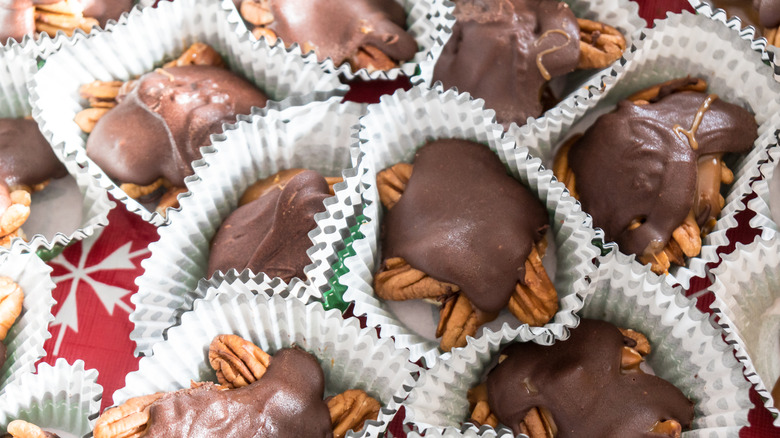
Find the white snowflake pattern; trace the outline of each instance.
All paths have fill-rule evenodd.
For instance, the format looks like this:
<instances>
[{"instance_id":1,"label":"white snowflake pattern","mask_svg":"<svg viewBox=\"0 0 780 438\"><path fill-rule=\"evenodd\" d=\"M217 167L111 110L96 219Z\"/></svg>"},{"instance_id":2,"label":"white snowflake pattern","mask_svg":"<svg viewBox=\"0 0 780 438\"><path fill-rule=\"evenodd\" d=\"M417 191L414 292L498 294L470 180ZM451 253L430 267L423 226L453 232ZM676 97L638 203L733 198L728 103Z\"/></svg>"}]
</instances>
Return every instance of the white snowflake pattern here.
<instances>
[{"instance_id":1,"label":"white snowflake pattern","mask_svg":"<svg viewBox=\"0 0 780 438\"><path fill-rule=\"evenodd\" d=\"M149 253L148 247L131 252L132 241L129 241L95 264L87 266L87 260L91 250L104 230L100 230L92 236L82 242L82 251L76 267L62 255L54 259L51 264L60 266L69 272L63 275L51 277L53 281L58 284L63 281L72 280L68 293L54 320L51 325L60 327L53 354L57 356L68 327L78 334L78 319L77 296L82 281L90 286L111 316L117 307L131 314L132 310L122 299L134 291L97 281L89 275L98 271L136 269L131 259Z\"/></svg>"}]
</instances>

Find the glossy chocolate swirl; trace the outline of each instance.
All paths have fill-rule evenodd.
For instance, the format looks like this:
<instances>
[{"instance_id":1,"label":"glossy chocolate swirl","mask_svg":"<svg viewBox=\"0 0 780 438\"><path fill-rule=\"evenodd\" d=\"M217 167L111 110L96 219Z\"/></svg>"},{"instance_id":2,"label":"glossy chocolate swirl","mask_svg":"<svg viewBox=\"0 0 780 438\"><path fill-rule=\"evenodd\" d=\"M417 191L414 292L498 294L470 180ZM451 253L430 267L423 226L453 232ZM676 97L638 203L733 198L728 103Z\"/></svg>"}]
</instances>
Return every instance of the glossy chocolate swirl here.
<instances>
[{"instance_id":1,"label":"glossy chocolate swirl","mask_svg":"<svg viewBox=\"0 0 780 438\"><path fill-rule=\"evenodd\" d=\"M325 210L323 201L330 196L328 184L322 176L315 171L305 170L296 174L284 183L269 190L253 201L238 208L223 222L212 241L208 269L209 277L217 270L224 272L234 268L240 271L249 269L256 273L264 272L272 278L279 277L288 282L295 277L304 278L304 267L312 262L306 252L313 245L307 234L316 227L314 215Z\"/></svg>"},{"instance_id":2,"label":"glossy chocolate swirl","mask_svg":"<svg viewBox=\"0 0 780 438\"><path fill-rule=\"evenodd\" d=\"M614 112L601 116L572 147L569 153L569 165L575 175L576 187L583 209L593 217L594 225L603 229L608 240L617 242L623 252L641 255L655 254L665 246L674 231L684 220L696 201L698 164L702 157L731 153L745 153L750 150L757 136L757 125L753 116L742 108L705 94L693 92L682 92L669 95L656 102L638 106L629 101L621 101ZM701 113L700 122L693 135L698 146L695 150L683 131L691 131L697 113ZM712 210L705 205L700 208L697 218L700 226L705 222ZM629 227L635 218L643 218L643 223L634 230ZM708 109L703 110L703 105L707 100L711 101Z\"/></svg>"},{"instance_id":3,"label":"glossy chocolate swirl","mask_svg":"<svg viewBox=\"0 0 780 438\"><path fill-rule=\"evenodd\" d=\"M579 60L579 27L574 15L565 3L555 0L464 0L457 2L455 13L457 21L453 29L453 34L445 46L434 70L433 81L442 81L445 88L456 87L462 92L468 92L476 98L483 98L487 107L495 110L499 122L507 126L513 121L523 126L529 117L537 117L542 114L543 108L540 98L544 84L552 77L560 76L575 70Z\"/></svg>"},{"instance_id":4,"label":"glossy chocolate swirl","mask_svg":"<svg viewBox=\"0 0 780 438\"><path fill-rule=\"evenodd\" d=\"M61 178L68 174L66 169L56 156L49 144L40 132L36 122L28 119L0 119L0 186L4 186L0 190L7 190L16 186L25 185L31 187L52 178ZM0 211L4 210L8 205L2 205L2 197L0 197Z\"/></svg>"},{"instance_id":5,"label":"glossy chocolate swirl","mask_svg":"<svg viewBox=\"0 0 780 438\"><path fill-rule=\"evenodd\" d=\"M383 258L402 257L413 267L438 280L458 285L477 309L488 313L497 312L505 307L518 281L523 283L525 275L524 265L534 243L540 240L548 225L547 211L529 190L509 175L498 157L487 146L464 140L451 139L433 141L419 149L415 157L412 175L400 200L385 216Z\"/></svg>"},{"instance_id":6,"label":"glossy chocolate swirl","mask_svg":"<svg viewBox=\"0 0 780 438\"><path fill-rule=\"evenodd\" d=\"M624 345L630 346L632 341L624 337L616 327L607 322L582 319L579 326L572 331L569 339L546 347L530 342L512 344L501 353L508 356L488 374L487 383L489 406L500 422L512 428L515 434L520 433L520 425L527 412L534 407L544 407L549 411L558 430L557 438L578 437L658 437L649 433L657 421L675 419L686 429L690 428L694 413L693 405L679 389L659 377L641 372L621 372L621 352Z\"/></svg>"},{"instance_id":7,"label":"glossy chocolate swirl","mask_svg":"<svg viewBox=\"0 0 780 438\"><path fill-rule=\"evenodd\" d=\"M215 437L228 438L291 437L332 437L331 419L327 404L323 401L324 385L324 374L319 364L313 356L297 348L282 349L274 355L269 367L261 379L248 386L236 389L222 390L212 384L167 394L150 406L150 422L144 438L208 438Z\"/></svg>"},{"instance_id":8,"label":"glossy chocolate swirl","mask_svg":"<svg viewBox=\"0 0 780 438\"><path fill-rule=\"evenodd\" d=\"M184 187L184 178L192 174L191 162L201 158L199 148L210 143L209 135L222 131L222 124L234 122L238 114L249 114L253 106L263 107L267 102L266 96L246 80L224 68L197 65L160 69L142 76L129 93L116 97L119 104L98 121L87 142L87 155L112 178L121 182L148 185L163 176L177 187Z\"/></svg>"},{"instance_id":9,"label":"glossy chocolate swirl","mask_svg":"<svg viewBox=\"0 0 780 438\"><path fill-rule=\"evenodd\" d=\"M394 0L268 0L275 20L268 26L287 44L298 43L302 45L306 43L312 44L320 61L330 57L336 65L340 65L358 52L361 47L374 46L395 61L404 61L413 58L418 49L415 39L404 30L406 17L403 7Z\"/></svg>"}]
</instances>

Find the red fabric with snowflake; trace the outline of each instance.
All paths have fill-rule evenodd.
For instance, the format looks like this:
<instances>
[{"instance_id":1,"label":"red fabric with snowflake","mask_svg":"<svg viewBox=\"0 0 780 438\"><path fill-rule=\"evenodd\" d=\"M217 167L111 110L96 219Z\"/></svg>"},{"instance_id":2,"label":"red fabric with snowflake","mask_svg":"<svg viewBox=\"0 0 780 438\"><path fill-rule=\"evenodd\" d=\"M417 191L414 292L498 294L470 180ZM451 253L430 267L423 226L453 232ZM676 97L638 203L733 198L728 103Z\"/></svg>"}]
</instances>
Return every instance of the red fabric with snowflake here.
<instances>
[{"instance_id":1,"label":"red fabric with snowflake","mask_svg":"<svg viewBox=\"0 0 780 438\"><path fill-rule=\"evenodd\" d=\"M53 294L58 304L53 309L56 319L51 325L52 337L44 346L48 354L43 361L53 364L59 356L72 361L83 359L88 368L95 368L100 372L98 381L104 388L103 407L111 405L113 392L124 386L124 376L138 369L138 359L133 356L134 345L128 338L133 326L127 318L132 307L129 297L138 290L133 280L142 273L140 262L150 254L146 246L158 238L155 228L119 206L109 214L110 225L88 240L72 245L50 263L53 268L53 280L58 284ZM755 408L750 413L750 421L754 426L742 430L741 436L746 438L761 437L780 437L780 429L771 426L772 418L764 408ZM664 18L667 11L677 12L691 9L683 0L639 0L641 15L649 22L656 18ZM375 84L356 83L347 98L354 101L377 102L379 94L392 92L397 87L408 87L408 81L382 82L378 93ZM751 242L755 234L743 229L729 236L733 242ZM401 421L395 421L390 429L394 436L405 436ZM704 279L692 284L692 291L698 291L710 286ZM711 300L706 295L698 302L703 311ZM746 213L738 217L740 224L747 224L750 214ZM760 406L758 395L752 392L753 402ZM733 246L720 251L727 252L733 251Z\"/></svg>"}]
</instances>

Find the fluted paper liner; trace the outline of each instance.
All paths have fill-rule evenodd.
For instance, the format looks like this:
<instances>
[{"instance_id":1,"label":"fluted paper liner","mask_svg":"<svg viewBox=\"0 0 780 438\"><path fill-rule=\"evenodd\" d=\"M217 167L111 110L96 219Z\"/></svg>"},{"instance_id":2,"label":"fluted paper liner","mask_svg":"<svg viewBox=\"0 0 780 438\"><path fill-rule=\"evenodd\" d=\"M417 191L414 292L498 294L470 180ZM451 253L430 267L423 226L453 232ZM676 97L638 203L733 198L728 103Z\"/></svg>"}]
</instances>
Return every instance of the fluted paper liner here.
<instances>
[{"instance_id":1,"label":"fluted paper liner","mask_svg":"<svg viewBox=\"0 0 780 438\"><path fill-rule=\"evenodd\" d=\"M9 277L21 287L25 295L21 314L12 326L3 342L7 348L7 360L0 369L0 394L4 393L4 388L16 381L25 374L35 372L35 363L45 355L43 344L51 335L48 330L48 324L55 319L50 310L55 302L51 295L55 285L50 278L51 268L35 255L15 247L11 251L0 253L0 276Z\"/></svg>"},{"instance_id":2,"label":"fluted paper liner","mask_svg":"<svg viewBox=\"0 0 780 438\"><path fill-rule=\"evenodd\" d=\"M411 76L415 74L419 65L427 60L438 59L445 43L450 34L456 18L452 14L454 8L454 2L446 0L395 0L404 7L406 15L406 30L417 42L418 50L412 59L401 62L398 67L385 71L384 70L370 71L364 68L354 71L348 62L338 66L334 64L332 58L328 58L322 62L323 67L328 71L336 73L348 81L358 78L365 80L396 80L400 75ZM239 34L246 34L253 40L255 39L245 24L232 0L223 2L224 7L230 12L229 21L236 24L236 29ZM291 44L294 49L300 53L300 44L296 42ZM274 45L284 46L282 39L278 37Z\"/></svg>"},{"instance_id":3,"label":"fluted paper liner","mask_svg":"<svg viewBox=\"0 0 780 438\"><path fill-rule=\"evenodd\" d=\"M54 366L45 363L41 363L36 374L26 374L12 384L7 386L5 392L0 398L0 433L4 433L9 422L19 419L36 425L47 431L57 433L61 438L76 437L85 437L90 435L99 412L103 389L97 382L98 371L91 369L85 369L84 361L78 360L71 366L65 359L61 358L56 361Z\"/></svg>"},{"instance_id":4,"label":"fluted paper liner","mask_svg":"<svg viewBox=\"0 0 780 438\"><path fill-rule=\"evenodd\" d=\"M368 422L360 433L350 432L347 436L378 436L385 428L396 412L386 409L393 396L402 398L415 379L411 374L419 372L419 367L408 362L409 352L395 347L391 339L378 339L374 328L361 329L358 319L344 320L337 310L325 311L320 303L314 302L307 305L299 299L248 293L223 282L210 299L196 301L194 310L183 315L181 325L170 329L167 340L154 346L152 356L141 358L138 371L129 374L126 378L126 387L114 393L113 402L118 405L130 398L160 391L171 391L190 387L190 381L217 381L207 359L208 346L214 337L221 334L236 334L251 341L270 354L295 345L314 355L322 366L325 376L325 397L353 388L363 389L383 405L378 420Z\"/></svg>"},{"instance_id":5,"label":"fluted paper liner","mask_svg":"<svg viewBox=\"0 0 780 438\"><path fill-rule=\"evenodd\" d=\"M576 17L600 22L613 26L623 34L627 42L626 51L632 50L632 42L638 35L639 30L645 27L646 23L639 15L638 3L627 0L563 0L571 9ZM537 118L529 118L527 122L533 121L537 124L543 126L559 118L567 119L573 117L576 107L588 98L587 86L598 86L611 69L607 68L599 71L575 71L564 77L553 79L556 89L561 88L564 92L565 97L553 107ZM445 90L441 82L433 83L433 74L443 46L435 56L420 64L420 72L411 79L412 83L441 91ZM510 131L519 129L517 123L511 122ZM444 42L445 46L451 34L449 31ZM466 93L470 90L458 90Z\"/></svg>"},{"instance_id":6,"label":"fluted paper liner","mask_svg":"<svg viewBox=\"0 0 780 438\"><path fill-rule=\"evenodd\" d=\"M393 96L384 96L379 104L369 106L368 114L362 118L356 165L357 172L362 180L365 206L363 213L367 220L358 230L365 238L354 241L355 256L346 258L344 264L349 272L338 280L346 289L344 300L354 302L354 315L365 315L367 325L380 327L382 337L393 336L399 345L410 349L413 362L423 357L430 367L441 353L430 326L429 333L419 334L411 325L409 306L431 308L431 323L435 327L438 312L433 306L419 302L392 302L379 299L373 292L373 274L379 267L380 252L379 233L381 225L380 204L376 187L376 173L399 162L411 162L417 149L431 139L446 138L470 139L488 145L508 168L509 172L524 185L544 204L550 217L551 232L548 236L549 247L545 264L558 292L560 309L553 319L543 327L531 327L521 323L506 310L496 321L483 326L483 333L499 332L501 336L511 339L527 333L539 334L548 343L568 335L566 328L576 323L574 313L582 303L579 296L586 285L585 275L594 269L592 261L600 252L591 242L596 236L589 219L580 209L579 205L552 176L551 172L540 167L540 160L529 157L525 148L516 148L513 141L502 138L502 127L495 123L493 110L486 111L467 94L459 94L451 90L440 94L435 91L414 87L409 91L398 90Z\"/></svg>"},{"instance_id":7,"label":"fluted paper liner","mask_svg":"<svg viewBox=\"0 0 780 438\"><path fill-rule=\"evenodd\" d=\"M170 212L170 224L159 228L160 241L150 245L151 256L142 262L145 272L136 281L140 291L131 298L136 307L129 319L136 324L130 338L137 343L136 354L150 354L152 343L163 340L164 330L175 324L180 313L191 309L194 299L203 297L207 286L216 284L227 276L235 280L241 274L244 280L258 276L261 283L265 274L247 272L239 274L234 269L227 273L217 273L212 281L198 286L198 281L207 276L210 242L225 219L237 208L240 197L250 185L281 170L300 167L318 171L324 176L344 176L345 182L335 186L336 195L325 200L322 213L315 215L316 229L309 233L313 246L307 251L312 263L304 269L305 278L291 280L295 296L321 298L321 292L327 288L338 246L355 217L353 205L361 203L358 193L359 177L342 172L350 167L350 136L365 106L352 103L342 104L337 96L325 102L315 102L304 106L269 111L267 115L244 118L218 138L211 147L204 149L204 158L195 164L195 175L186 183L191 193L181 199L181 210ZM273 284L280 287L287 287L278 277ZM304 282L312 287L304 288Z\"/></svg>"},{"instance_id":8,"label":"fluted paper liner","mask_svg":"<svg viewBox=\"0 0 780 438\"><path fill-rule=\"evenodd\" d=\"M672 288L650 272L649 268L616 251L600 259L599 270L590 276L592 281L585 294L585 303L579 315L586 318L601 319L623 328L631 328L646 335L653 351L646 359L654 374L673 384L694 402L695 410L692 431L683 432L683 436L738 437L740 428L748 424L747 415L752 405L749 399L749 384L743 377L740 364L734 357L732 347L722 340L722 332L709 317L696 309L693 301L683 297L681 288ZM453 353L452 357L423 372L406 400L397 399L393 407L404 405L407 423L413 423L426 437L449 436L513 436L506 427L497 431L487 426L478 429L470 424L462 424L470 415L466 392L480 383L505 342L487 337L471 341L468 346ZM518 339L523 342L540 340L534 336Z\"/></svg>"},{"instance_id":9,"label":"fluted paper liner","mask_svg":"<svg viewBox=\"0 0 780 438\"><path fill-rule=\"evenodd\" d=\"M754 113L759 126L757 139L751 152L728 163L734 174L734 182L724 194L726 204L713 231L703 239L701 255L690 259L685 267L672 267L666 280L671 284L679 283L688 289L691 278L705 276L705 266L718 260L716 249L728 243L726 231L737 226L734 215L742 206L741 198L750 191L749 182L758 175L758 163L766 157L766 149L777 142L776 132L780 124L780 85L772 79L771 69L762 62L760 54L750 50L750 43L742 39L736 31L705 17L683 12L658 21L653 29L644 29L635 43L636 50L628 54L613 70L601 88L590 87L588 105L581 105L573 118L552 118L545 124L530 124L513 133L519 144L526 147L535 155L542 156L544 165L551 165L556 146L575 133L582 132L594 122L597 115L610 111L617 103L634 92L665 81L689 75L701 77L707 80L710 92L718 95L720 99L743 107Z\"/></svg>"},{"instance_id":10,"label":"fluted paper liner","mask_svg":"<svg viewBox=\"0 0 780 438\"><path fill-rule=\"evenodd\" d=\"M101 189L90 186L86 173L70 165L69 171L73 175L51 180L50 184L43 190L32 194L31 215L22 227L30 242L18 238L12 239L11 245L32 251L41 249L46 251L59 250L76 240L81 240L93 234L97 230L107 225L109 212L115 205ZM32 110L26 83L36 68L36 58L46 56L37 50L37 46L22 46L13 44L0 49L0 118L17 118L30 117ZM0 248L1 252L8 248Z\"/></svg>"},{"instance_id":11,"label":"fluted paper liner","mask_svg":"<svg viewBox=\"0 0 780 438\"><path fill-rule=\"evenodd\" d=\"M726 341L734 346L737 358L744 365L746 378L754 384L757 391L764 400L764 405L775 417L774 425L780 426L780 412L774 405L771 390L780 376L780 337L780 309L778 305L780 297L780 246L776 235L767 240L758 237L749 245L738 244L733 252L724 256L720 265L711 271L713 282L709 288L715 295L715 300L710 307L719 314L719 323L726 334Z\"/></svg>"},{"instance_id":12,"label":"fluted paper liner","mask_svg":"<svg viewBox=\"0 0 780 438\"><path fill-rule=\"evenodd\" d=\"M129 80L152 70L166 61L175 58L194 42L207 43L221 53L232 71L244 76L265 92L269 99L279 101L287 99L287 105L301 104L345 93L346 87L340 84L336 75L326 74L318 64L307 57L301 57L280 47L268 48L264 42L250 42L246 36L240 38L229 23L219 2L203 2L195 0L178 0L174 2L163 2L156 8L133 11L109 32L102 32L87 38L75 38L49 59L43 67L29 82L34 117L61 160L86 168L92 184L110 193L130 210L155 225L165 224L165 218L129 197L85 154L86 136L72 119L86 106L79 94L79 86L97 80Z\"/></svg>"}]
</instances>

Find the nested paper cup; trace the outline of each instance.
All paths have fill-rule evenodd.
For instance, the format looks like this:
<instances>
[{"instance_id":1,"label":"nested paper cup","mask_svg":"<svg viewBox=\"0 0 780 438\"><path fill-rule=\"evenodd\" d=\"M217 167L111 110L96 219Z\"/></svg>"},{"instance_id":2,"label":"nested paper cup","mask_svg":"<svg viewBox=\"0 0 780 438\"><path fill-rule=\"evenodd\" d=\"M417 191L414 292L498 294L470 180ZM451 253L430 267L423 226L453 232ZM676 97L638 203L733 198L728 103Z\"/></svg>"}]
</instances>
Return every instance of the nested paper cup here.
<instances>
[{"instance_id":1,"label":"nested paper cup","mask_svg":"<svg viewBox=\"0 0 780 438\"><path fill-rule=\"evenodd\" d=\"M248 293L237 289L226 283L221 283L210 299L196 301L194 310L183 315L181 325L170 329L167 340L154 346L152 356L141 358L138 371L129 374L126 378L126 386L114 394L113 401L117 406L130 398L161 391L172 391L190 387L190 381L216 381L215 374L207 361L209 345L214 337L221 334L236 334L254 343L272 355L281 349L296 346L314 355L323 368L325 379L325 397L350 389L362 389L381 403L382 409L377 420L367 422L363 430L350 432L347 436L380 436L395 413L387 408L393 396L403 398L414 380L413 373L419 372L419 367L410 363L408 350L396 348L391 339L378 339L374 328L361 328L357 319L344 320L337 310L326 311L319 302L306 304L299 299Z\"/></svg>"},{"instance_id":2,"label":"nested paper cup","mask_svg":"<svg viewBox=\"0 0 780 438\"><path fill-rule=\"evenodd\" d=\"M367 325L379 327L383 337L393 336L398 344L410 349L413 362L423 358L428 366L434 364L441 353L434 333L438 318L437 306L420 301L397 302L380 299L373 291L373 277L379 267L381 252L380 234L382 215L376 184L376 173L399 162L411 162L417 150L430 140L452 138L472 140L485 145L495 152L510 174L529 190L547 209L550 225L548 254L544 258L545 266L556 287L559 299L559 310L553 319L543 327L532 327L521 323L505 309L496 321L485 325L478 333L510 339L534 332L548 343L567 336L567 328L577 323L574 314L581 304L580 294L586 286L585 276L595 268L592 261L601 251L591 243L597 237L588 218L581 210L579 205L553 177L551 172L542 168L538 159L530 157L525 148L518 148L512 140L502 137L502 127L495 123L493 110L483 110L479 101L472 100L468 94L459 94L452 90L442 93L417 87L407 91L400 90L391 96L384 96L379 104L369 106L368 113L361 120L356 168L362 180L365 223L361 224L358 231L362 237L354 241L352 248L355 254L342 260L346 271L339 278L339 283L345 287L344 300L354 302L354 315L365 315Z\"/></svg>"},{"instance_id":3,"label":"nested paper cup","mask_svg":"<svg viewBox=\"0 0 780 438\"><path fill-rule=\"evenodd\" d=\"M131 198L88 157L85 150L87 135L74 123L74 118L87 104L79 95L79 86L97 80L115 80L126 81L137 77L178 56L193 43L200 42L210 45L221 54L232 71L248 79L265 93L271 101L287 100L288 105L305 103L343 94L347 88L340 84L336 75L325 73L313 57L302 57L281 47L268 48L264 42L251 42L245 37L239 37L229 23L219 2L203 2L195 0L178 0L174 2L162 2L158 7L132 11L126 19L106 32L95 34L88 38L75 38L49 59L29 83L34 118L62 161L86 168L92 184L108 192L130 210L156 226L165 223L164 217Z\"/></svg>"},{"instance_id":4,"label":"nested paper cup","mask_svg":"<svg viewBox=\"0 0 780 438\"><path fill-rule=\"evenodd\" d=\"M50 310L55 302L51 295L55 285L50 278L51 268L35 255L15 247L11 251L0 253L0 276L9 277L21 287L24 293L24 298L21 314L12 326L3 342L7 349L7 358L0 370L0 395L5 387L15 382L23 375L35 372L35 363L45 355L43 344L51 335L48 329L48 324L55 319Z\"/></svg>"},{"instance_id":5,"label":"nested paper cup","mask_svg":"<svg viewBox=\"0 0 780 438\"><path fill-rule=\"evenodd\" d=\"M627 0L562 0L569 6L576 17L601 22L614 27L622 33L626 40L626 52L632 50L632 42L637 38L639 30L645 27L646 23L639 15L639 8L637 3ZM560 102L537 118L530 118L524 121L524 125L533 122L542 126L546 125L549 120L555 121L560 118L569 119L575 114L575 108L588 98L587 86L599 86L600 82L606 79L610 69L606 68L602 70L586 70L573 72L560 78L554 78L549 84L559 95L564 96ZM419 73L410 79L414 84L445 91L442 83L433 81L434 70L442 50L452 33L447 31L445 43L435 56L421 63ZM510 131L519 129L517 122L511 122L508 126ZM458 90L462 92L468 92L471 90Z\"/></svg>"},{"instance_id":6,"label":"nested paper cup","mask_svg":"<svg viewBox=\"0 0 780 438\"><path fill-rule=\"evenodd\" d=\"M711 306L718 316L718 322L724 331L726 341L734 346L737 358L744 365L746 377L755 387L760 396L764 399L764 405L775 417L774 424L780 427L780 412L775 406L771 391L780 376L780 276L780 246L776 235L767 240L758 237L749 245L738 244L733 252L724 256L720 265L711 271L713 282L709 288L715 295L715 300Z\"/></svg>"},{"instance_id":7,"label":"nested paper cup","mask_svg":"<svg viewBox=\"0 0 780 438\"><path fill-rule=\"evenodd\" d=\"M751 151L745 156L733 158L726 161L734 175L734 183L721 190L726 202L714 230L702 240L701 255L688 259L686 267L673 267L666 278L672 284L679 283L687 290L692 277L705 277L705 265L718 261L717 248L728 243L726 231L737 226L734 215L742 206L742 199L750 190L750 182L759 175L758 164L767 157L767 149L777 144L777 131L780 126L780 88L771 76L771 68L762 62L760 54L750 50L750 42L742 39L736 31L705 17L683 12L658 21L653 29L644 29L635 43L636 50L627 54L621 64L615 66L603 90L591 87L589 104L578 107L576 117L550 119L545 125L531 124L511 133L521 146L527 147L532 153L541 156L545 165L551 165L558 146L573 135L585 131L599 116L612 110L618 102L635 92L665 81L686 76L699 77L707 80L709 93L715 93L724 101L741 106L754 114L758 125L758 136Z\"/></svg>"},{"instance_id":8,"label":"nested paper cup","mask_svg":"<svg viewBox=\"0 0 780 438\"><path fill-rule=\"evenodd\" d=\"M709 317L696 309L694 302L684 297L679 287L673 288L651 273L648 268L617 252L601 257L598 271L591 275L591 283L585 293L585 303L578 316L606 321L620 328L630 328L644 334L649 340L653 352L645 358L651 372L673 384L694 403L694 417L691 430L684 432L682 436L738 437L740 428L748 424L747 416L752 404L749 399L749 384L744 378L741 365L734 357L732 347L722 339L723 332ZM453 353L452 357L423 372L405 402L398 398L396 406L405 408L405 423L410 423L427 436L513 436L508 428L502 427L498 431L486 425L479 429L470 424L463 424L470 416L467 391L483 381L491 365L496 362L500 351L507 343L496 339L483 338L470 341L468 346ZM540 342L536 336L517 339L521 342Z\"/></svg>"},{"instance_id":9,"label":"nested paper cup","mask_svg":"<svg viewBox=\"0 0 780 438\"><path fill-rule=\"evenodd\" d=\"M0 396L0 432L4 433L10 421L21 420L37 425L46 431L55 433L62 438L76 438L89 436L99 413L103 389L97 382L98 371L91 369L85 369L84 361L78 360L71 366L65 359L59 358L53 366L46 363L41 363L36 374L26 374L12 384L7 386L4 394Z\"/></svg>"},{"instance_id":10,"label":"nested paper cup","mask_svg":"<svg viewBox=\"0 0 780 438\"><path fill-rule=\"evenodd\" d=\"M88 177L85 172L71 165L69 171L71 175L57 179L51 179L50 183L44 190L33 193L30 216L22 227L29 240L28 242L20 238L13 239L11 245L32 251L57 252L75 240L82 240L108 224L108 212L116 205L109 200L104 190L90 186ZM19 118L30 117L32 112L26 82L32 76L32 72L36 67L37 58L47 56L35 47L24 47L14 44L0 49L0 118Z\"/></svg>"},{"instance_id":11,"label":"nested paper cup","mask_svg":"<svg viewBox=\"0 0 780 438\"><path fill-rule=\"evenodd\" d=\"M195 175L186 182L191 193L181 199L181 209L170 213L170 223L159 229L160 240L150 245L151 256L142 262L144 274L136 280L139 290L132 298L135 308L129 319L136 325L131 337L137 344L136 354L149 354L154 343L162 340L165 329L175 324L180 313L191 309L194 299L203 297L208 287L226 279L255 279L260 283L267 277L261 272L218 272L210 281L206 281L211 241L224 221L238 206L238 201L247 188L257 181L285 169L304 168L317 171L324 176L343 176L344 182L335 185L335 195L326 199L321 212L315 215L316 228L308 233L313 245L307 252L312 262L304 270L305 278L294 278L290 284L293 296L321 299L331 286L332 268L343 240L350 232L349 227L355 225L355 206L360 206L359 177L354 173L344 173L351 165L350 147L353 129L364 109L363 105L341 102L338 96L323 102L315 102L303 106L269 111L265 116L253 115L233 125L209 147L204 149L204 158L195 164ZM288 286L278 277L269 284L283 288Z\"/></svg>"},{"instance_id":12,"label":"nested paper cup","mask_svg":"<svg viewBox=\"0 0 780 438\"><path fill-rule=\"evenodd\" d=\"M336 66L332 58L325 59L322 63L326 70L338 74L348 81L358 78L365 80L396 80L400 75L411 76L415 74L419 65L427 60L438 59L444 45L450 35L455 19L452 13L454 9L454 2L447 0L394 0L404 7L406 15L406 30L417 42L418 50L412 59L403 61L396 67L389 70L370 71L365 68L354 71L348 62ZM255 40L232 0L223 1L223 6L230 12L229 21L236 24L236 29L239 34L246 34L250 39ZM274 45L283 47L286 43L300 53L301 42L284 42L278 37Z\"/></svg>"}]
</instances>

